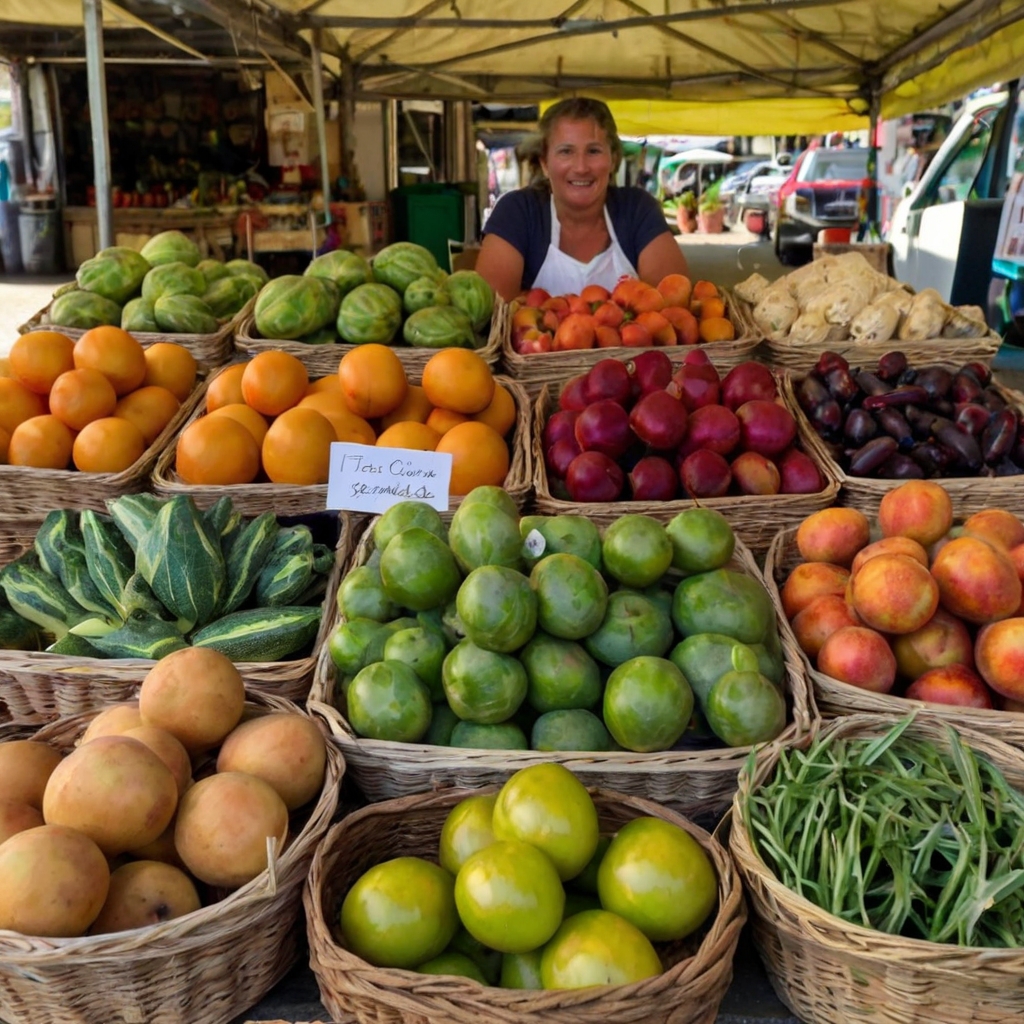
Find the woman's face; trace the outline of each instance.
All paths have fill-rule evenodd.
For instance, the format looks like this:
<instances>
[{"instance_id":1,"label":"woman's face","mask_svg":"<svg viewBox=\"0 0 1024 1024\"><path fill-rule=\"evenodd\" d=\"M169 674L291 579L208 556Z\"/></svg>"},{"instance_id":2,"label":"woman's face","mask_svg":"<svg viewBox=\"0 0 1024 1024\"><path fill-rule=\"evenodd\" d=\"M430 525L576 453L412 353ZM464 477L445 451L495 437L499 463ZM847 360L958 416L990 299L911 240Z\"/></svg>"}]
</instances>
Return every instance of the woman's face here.
<instances>
[{"instance_id":1,"label":"woman's face","mask_svg":"<svg viewBox=\"0 0 1024 1024\"><path fill-rule=\"evenodd\" d=\"M613 158L609 141L604 131L592 118L580 120L559 119L552 127L546 155L540 162L549 180L554 198L564 205L578 209L604 203L612 171Z\"/></svg>"}]
</instances>

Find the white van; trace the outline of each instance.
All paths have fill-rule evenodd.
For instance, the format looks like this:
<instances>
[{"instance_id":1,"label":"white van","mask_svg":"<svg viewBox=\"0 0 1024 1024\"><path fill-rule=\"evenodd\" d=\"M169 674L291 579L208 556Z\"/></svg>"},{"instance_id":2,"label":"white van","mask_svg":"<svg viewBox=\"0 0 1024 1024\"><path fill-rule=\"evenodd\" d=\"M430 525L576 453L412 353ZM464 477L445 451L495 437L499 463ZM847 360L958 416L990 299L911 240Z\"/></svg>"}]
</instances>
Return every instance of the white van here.
<instances>
[{"instance_id":1,"label":"white van","mask_svg":"<svg viewBox=\"0 0 1024 1024\"><path fill-rule=\"evenodd\" d=\"M934 286L948 303L986 305L992 275L991 262L1007 183L1022 153L1024 109L1015 101L1012 120L1008 109L1009 91L994 92L970 101L919 181L895 209L889 232L895 277L919 289Z\"/></svg>"}]
</instances>

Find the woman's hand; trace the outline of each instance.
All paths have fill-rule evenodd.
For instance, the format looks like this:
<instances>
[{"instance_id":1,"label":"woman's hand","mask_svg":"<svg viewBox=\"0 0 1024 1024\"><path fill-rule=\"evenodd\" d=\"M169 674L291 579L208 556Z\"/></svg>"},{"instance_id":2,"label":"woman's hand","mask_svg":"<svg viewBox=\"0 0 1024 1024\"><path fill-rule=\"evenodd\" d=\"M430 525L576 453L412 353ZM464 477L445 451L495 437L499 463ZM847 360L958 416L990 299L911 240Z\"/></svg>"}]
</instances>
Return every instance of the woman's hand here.
<instances>
[{"instance_id":1,"label":"woman's hand","mask_svg":"<svg viewBox=\"0 0 1024 1024\"><path fill-rule=\"evenodd\" d=\"M511 244L495 234L487 234L484 239L474 268L507 303L522 292L522 281L524 266L524 259L521 253Z\"/></svg>"},{"instance_id":2,"label":"woman's hand","mask_svg":"<svg viewBox=\"0 0 1024 1024\"><path fill-rule=\"evenodd\" d=\"M675 237L667 231L651 240L640 253L637 265L638 278L655 287L668 274L681 274L689 277L689 271L687 261Z\"/></svg>"}]
</instances>

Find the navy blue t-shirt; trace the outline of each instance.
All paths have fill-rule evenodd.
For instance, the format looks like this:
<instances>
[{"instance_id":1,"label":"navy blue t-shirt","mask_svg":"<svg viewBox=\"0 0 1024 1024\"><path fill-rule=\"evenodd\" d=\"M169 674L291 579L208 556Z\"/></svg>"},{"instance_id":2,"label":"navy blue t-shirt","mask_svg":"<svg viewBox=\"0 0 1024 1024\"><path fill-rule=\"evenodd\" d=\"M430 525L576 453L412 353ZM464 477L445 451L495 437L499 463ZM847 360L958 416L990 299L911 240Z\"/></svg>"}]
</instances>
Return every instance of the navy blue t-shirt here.
<instances>
[{"instance_id":1,"label":"navy blue t-shirt","mask_svg":"<svg viewBox=\"0 0 1024 1024\"><path fill-rule=\"evenodd\" d=\"M524 259L522 288L527 289L531 287L547 255L552 233L550 194L546 189L526 187L501 195L484 227L484 235L492 233L505 240L520 252ZM661 207L653 196L642 188L609 186L606 207L620 246L632 265L636 268L641 251L655 238L669 230Z\"/></svg>"}]
</instances>

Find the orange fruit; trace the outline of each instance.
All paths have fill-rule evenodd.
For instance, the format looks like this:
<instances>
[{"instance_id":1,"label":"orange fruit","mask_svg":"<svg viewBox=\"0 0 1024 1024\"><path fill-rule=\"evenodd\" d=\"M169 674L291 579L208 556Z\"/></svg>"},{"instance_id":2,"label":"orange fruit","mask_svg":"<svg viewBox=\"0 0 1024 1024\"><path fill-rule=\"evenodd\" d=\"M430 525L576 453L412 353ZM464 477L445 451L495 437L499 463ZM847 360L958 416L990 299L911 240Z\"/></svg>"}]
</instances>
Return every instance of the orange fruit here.
<instances>
[{"instance_id":1,"label":"orange fruit","mask_svg":"<svg viewBox=\"0 0 1024 1024\"><path fill-rule=\"evenodd\" d=\"M222 485L251 483L260 471L260 449L250 432L240 423L229 417L202 416L184 429L179 437L176 448L176 471L185 483L196 485Z\"/></svg>"},{"instance_id":2,"label":"orange fruit","mask_svg":"<svg viewBox=\"0 0 1024 1024\"><path fill-rule=\"evenodd\" d=\"M427 396L433 406L470 415L483 411L491 402L495 385L490 368L481 356L471 350L458 348L439 350L427 363L422 373L422 385Z\"/></svg>"},{"instance_id":3,"label":"orange fruit","mask_svg":"<svg viewBox=\"0 0 1024 1024\"><path fill-rule=\"evenodd\" d=\"M241 388L244 401L259 412L269 416L276 416L297 405L304 396L309 382L307 369L298 358L282 351L273 350L259 353L245 367L241 380Z\"/></svg>"},{"instance_id":4,"label":"orange fruit","mask_svg":"<svg viewBox=\"0 0 1024 1024\"><path fill-rule=\"evenodd\" d=\"M179 410L180 403L177 397L164 386L150 385L138 389L120 399L116 404L113 415L131 422L140 432L147 446L153 443Z\"/></svg>"},{"instance_id":5,"label":"orange fruit","mask_svg":"<svg viewBox=\"0 0 1024 1024\"><path fill-rule=\"evenodd\" d=\"M7 464L10 439L10 433L5 429L0 426L0 465Z\"/></svg>"},{"instance_id":6,"label":"orange fruit","mask_svg":"<svg viewBox=\"0 0 1024 1024\"><path fill-rule=\"evenodd\" d=\"M71 461L73 444L73 434L63 422L53 415L39 415L26 420L19 424L11 434L8 451L8 461L10 465L62 470L68 468Z\"/></svg>"},{"instance_id":7,"label":"orange fruit","mask_svg":"<svg viewBox=\"0 0 1024 1024\"><path fill-rule=\"evenodd\" d=\"M0 426L10 434L23 421L46 413L47 409L45 400L11 377L0 377Z\"/></svg>"},{"instance_id":8,"label":"orange fruit","mask_svg":"<svg viewBox=\"0 0 1024 1024\"><path fill-rule=\"evenodd\" d=\"M330 456L330 446L336 439L335 428L328 419L315 410L307 407L290 409L283 413L271 424L262 446L263 467L268 477L273 483L300 485L322 484L327 482Z\"/></svg>"},{"instance_id":9,"label":"orange fruit","mask_svg":"<svg viewBox=\"0 0 1024 1024\"><path fill-rule=\"evenodd\" d=\"M312 408L330 421L335 429L337 440L371 445L375 443L376 434L372 426L364 419L349 410L340 391L340 383L338 391L323 391L306 397L299 403L298 408Z\"/></svg>"},{"instance_id":10,"label":"orange fruit","mask_svg":"<svg viewBox=\"0 0 1024 1024\"><path fill-rule=\"evenodd\" d=\"M398 407L406 396L408 384L404 368L394 350L385 345L371 343L361 345L345 354L339 364L338 375L343 395L350 410L365 419L369 419L386 415Z\"/></svg>"},{"instance_id":11,"label":"orange fruit","mask_svg":"<svg viewBox=\"0 0 1024 1024\"><path fill-rule=\"evenodd\" d=\"M425 423L433 407L427 397L421 386L409 384L407 388L406 396L396 408L381 418L381 428L386 429L397 423L411 421Z\"/></svg>"},{"instance_id":12,"label":"orange fruit","mask_svg":"<svg viewBox=\"0 0 1024 1024\"><path fill-rule=\"evenodd\" d=\"M146 364L146 373L142 384L148 386L152 385L166 388L181 402L187 398L195 385L197 373L197 365L192 353L181 345L167 342L162 342L151 345L143 351Z\"/></svg>"},{"instance_id":13,"label":"orange fruit","mask_svg":"<svg viewBox=\"0 0 1024 1024\"><path fill-rule=\"evenodd\" d=\"M219 408L231 404L244 403L241 387L241 379L247 365L246 363L238 363L227 366L212 378L206 391L206 412L210 413Z\"/></svg>"},{"instance_id":14,"label":"orange fruit","mask_svg":"<svg viewBox=\"0 0 1024 1024\"><path fill-rule=\"evenodd\" d=\"M491 402L486 408L472 417L473 420L485 423L502 436L506 435L516 422L517 412L515 401L509 391L502 385L496 382Z\"/></svg>"},{"instance_id":15,"label":"orange fruit","mask_svg":"<svg viewBox=\"0 0 1024 1024\"><path fill-rule=\"evenodd\" d=\"M9 351L9 374L32 392L42 395L48 394L55 380L63 373L74 368L73 352L74 342L66 336L55 331L31 331L19 337Z\"/></svg>"},{"instance_id":16,"label":"orange fruit","mask_svg":"<svg viewBox=\"0 0 1024 1024\"><path fill-rule=\"evenodd\" d=\"M391 425L377 437L376 445L383 447L404 448L413 450L434 451L441 438L440 434L426 425L415 421L405 421Z\"/></svg>"},{"instance_id":17,"label":"orange fruit","mask_svg":"<svg viewBox=\"0 0 1024 1024\"><path fill-rule=\"evenodd\" d=\"M269 426L267 420L259 413L243 402L227 404L217 409L207 415L214 416L227 416L242 424L252 435L257 444L261 446Z\"/></svg>"},{"instance_id":18,"label":"orange fruit","mask_svg":"<svg viewBox=\"0 0 1024 1024\"><path fill-rule=\"evenodd\" d=\"M469 417L461 413L438 407L433 409L427 417L426 425L436 431L439 435L443 435L454 426L469 421Z\"/></svg>"},{"instance_id":19,"label":"orange fruit","mask_svg":"<svg viewBox=\"0 0 1024 1024\"><path fill-rule=\"evenodd\" d=\"M49 411L74 431L80 430L90 422L113 414L117 404L117 396L114 386L106 376L98 370L82 368L68 371L57 378L51 390L49 398Z\"/></svg>"},{"instance_id":20,"label":"orange fruit","mask_svg":"<svg viewBox=\"0 0 1024 1024\"><path fill-rule=\"evenodd\" d=\"M509 469L510 461L509 450L503 438L493 428L481 422L471 421L455 426L442 436L435 451L452 453L453 459L450 487L450 494L465 495L479 485L491 485L500 486L504 481Z\"/></svg>"},{"instance_id":21,"label":"orange fruit","mask_svg":"<svg viewBox=\"0 0 1024 1024\"><path fill-rule=\"evenodd\" d=\"M142 385L147 373L147 365L143 348L132 335L118 327L104 325L87 330L75 343L73 351L74 364L76 368L97 370L108 378L118 396L122 396Z\"/></svg>"},{"instance_id":22,"label":"orange fruit","mask_svg":"<svg viewBox=\"0 0 1024 1024\"><path fill-rule=\"evenodd\" d=\"M109 417L92 421L82 429L74 439L72 456L75 465L81 472L96 473L119 473L129 468L144 454L146 442L140 429L130 420L117 417Z\"/></svg>"},{"instance_id":23,"label":"orange fruit","mask_svg":"<svg viewBox=\"0 0 1024 1024\"><path fill-rule=\"evenodd\" d=\"M327 391L331 391L340 392L340 381L336 373L333 373L310 382L306 390L306 396Z\"/></svg>"}]
</instances>

